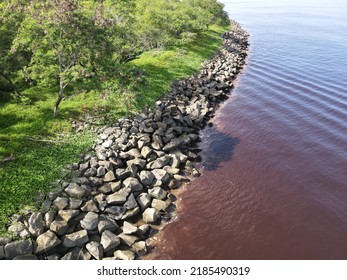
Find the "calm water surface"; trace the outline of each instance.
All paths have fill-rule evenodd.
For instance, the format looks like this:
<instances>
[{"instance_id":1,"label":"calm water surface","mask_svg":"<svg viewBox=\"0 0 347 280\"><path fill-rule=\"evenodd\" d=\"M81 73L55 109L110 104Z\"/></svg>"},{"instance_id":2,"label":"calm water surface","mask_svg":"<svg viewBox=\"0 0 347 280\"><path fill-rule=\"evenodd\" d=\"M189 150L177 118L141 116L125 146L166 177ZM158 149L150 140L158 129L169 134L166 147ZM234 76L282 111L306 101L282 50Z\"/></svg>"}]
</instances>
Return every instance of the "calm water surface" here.
<instances>
[{"instance_id":1,"label":"calm water surface","mask_svg":"<svg viewBox=\"0 0 347 280\"><path fill-rule=\"evenodd\" d=\"M251 46L246 68L237 80L233 95L221 108L213 120L214 126L202 131L202 176L187 186L179 196L180 200L176 219L166 226L159 236L161 243L151 257L162 259L347 259L347 35L347 3L343 1L224 1L227 10L251 35L250 40Z\"/></svg>"}]
</instances>

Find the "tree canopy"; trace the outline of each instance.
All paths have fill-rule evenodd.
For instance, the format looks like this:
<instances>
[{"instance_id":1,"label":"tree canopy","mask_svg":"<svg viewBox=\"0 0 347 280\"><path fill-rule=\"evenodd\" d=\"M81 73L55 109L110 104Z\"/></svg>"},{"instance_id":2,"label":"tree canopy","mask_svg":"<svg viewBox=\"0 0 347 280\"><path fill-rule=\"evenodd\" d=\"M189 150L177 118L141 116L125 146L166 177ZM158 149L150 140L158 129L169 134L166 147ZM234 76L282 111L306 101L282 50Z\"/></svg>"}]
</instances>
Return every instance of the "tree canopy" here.
<instances>
[{"instance_id":1,"label":"tree canopy","mask_svg":"<svg viewBox=\"0 0 347 280\"><path fill-rule=\"evenodd\" d=\"M204 31L212 24L216 22L228 22L228 18L223 9L223 5L215 0L102 0L98 1L88 0L79 1L73 0L34 0L30 1L16 0L6 0L0 2L0 93L4 94L21 95L21 89L38 85L54 86L58 95L54 106L54 115L58 115L58 106L65 96L67 88L72 87L76 82L103 76L116 72L120 66L145 50L179 44L194 34Z\"/></svg>"}]
</instances>

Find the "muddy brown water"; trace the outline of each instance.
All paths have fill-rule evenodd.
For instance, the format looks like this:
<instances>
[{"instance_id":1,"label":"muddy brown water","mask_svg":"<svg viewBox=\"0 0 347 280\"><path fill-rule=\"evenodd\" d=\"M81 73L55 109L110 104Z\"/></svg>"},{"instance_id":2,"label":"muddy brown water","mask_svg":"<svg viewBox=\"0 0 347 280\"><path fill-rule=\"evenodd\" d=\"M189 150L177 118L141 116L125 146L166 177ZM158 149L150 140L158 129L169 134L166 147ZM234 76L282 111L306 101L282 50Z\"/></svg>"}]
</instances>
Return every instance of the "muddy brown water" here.
<instances>
[{"instance_id":1,"label":"muddy brown water","mask_svg":"<svg viewBox=\"0 0 347 280\"><path fill-rule=\"evenodd\" d=\"M213 121L213 127L207 127L201 134L202 176L186 186L178 195L179 201L175 217L157 236L156 248L149 258L158 259L347 259L347 38L344 33L347 28L347 4L342 1L296 1L224 1L231 17L239 21L251 35L250 41L251 45L246 67L239 76L232 96L222 105Z\"/></svg>"}]
</instances>

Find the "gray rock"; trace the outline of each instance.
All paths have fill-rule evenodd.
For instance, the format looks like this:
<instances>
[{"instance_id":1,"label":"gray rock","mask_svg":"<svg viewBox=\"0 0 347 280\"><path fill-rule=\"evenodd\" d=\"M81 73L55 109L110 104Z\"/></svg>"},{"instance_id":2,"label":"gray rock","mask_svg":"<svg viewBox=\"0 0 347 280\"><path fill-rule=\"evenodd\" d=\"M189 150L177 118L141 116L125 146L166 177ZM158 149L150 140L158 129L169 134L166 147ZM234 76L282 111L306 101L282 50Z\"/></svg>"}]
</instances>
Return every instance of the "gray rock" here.
<instances>
[{"instance_id":1,"label":"gray rock","mask_svg":"<svg viewBox=\"0 0 347 280\"><path fill-rule=\"evenodd\" d=\"M122 217L121 219L124 220L132 219L133 218L139 214L140 213L140 209L141 208L137 207L136 208L128 210L126 212Z\"/></svg>"},{"instance_id":2,"label":"gray rock","mask_svg":"<svg viewBox=\"0 0 347 280\"><path fill-rule=\"evenodd\" d=\"M163 169L169 173L169 174L174 175L178 174L180 173L180 169L171 167L172 166L165 166Z\"/></svg>"},{"instance_id":3,"label":"gray rock","mask_svg":"<svg viewBox=\"0 0 347 280\"><path fill-rule=\"evenodd\" d=\"M151 205L151 196L147 193L142 193L137 197L137 201L141 209L141 211L143 211Z\"/></svg>"},{"instance_id":4,"label":"gray rock","mask_svg":"<svg viewBox=\"0 0 347 280\"><path fill-rule=\"evenodd\" d=\"M81 208L82 211L85 212L93 212L98 213L99 211L99 209L93 199L89 199L91 200L86 201L82 207Z\"/></svg>"},{"instance_id":5,"label":"gray rock","mask_svg":"<svg viewBox=\"0 0 347 280\"><path fill-rule=\"evenodd\" d=\"M141 236L147 235L146 234L149 230L151 227L147 224L143 224L145 225L141 225L138 229L138 234Z\"/></svg>"},{"instance_id":6,"label":"gray rock","mask_svg":"<svg viewBox=\"0 0 347 280\"><path fill-rule=\"evenodd\" d=\"M166 165L164 161L161 159L159 158L153 161L148 163L146 166L147 169L158 169L162 168Z\"/></svg>"},{"instance_id":7,"label":"gray rock","mask_svg":"<svg viewBox=\"0 0 347 280\"><path fill-rule=\"evenodd\" d=\"M139 175L139 178L141 182L144 186L150 186L152 183L155 177L153 173L151 171L147 171L143 170L145 171L141 171Z\"/></svg>"},{"instance_id":8,"label":"gray rock","mask_svg":"<svg viewBox=\"0 0 347 280\"><path fill-rule=\"evenodd\" d=\"M30 237L31 236L30 232L26 229L25 228L22 232L21 231L19 235L22 239L26 239Z\"/></svg>"},{"instance_id":9,"label":"gray rock","mask_svg":"<svg viewBox=\"0 0 347 280\"><path fill-rule=\"evenodd\" d=\"M86 192L85 189L78 185L79 184L74 183L70 183L68 187L66 189L65 187L65 191L70 197L74 197L81 198L85 195Z\"/></svg>"},{"instance_id":10,"label":"gray rock","mask_svg":"<svg viewBox=\"0 0 347 280\"><path fill-rule=\"evenodd\" d=\"M87 250L83 250L83 248L77 247L76 247L64 255L61 259L62 260L81 260L85 259L85 255L84 251L87 251L89 255L89 257L91 257L88 251Z\"/></svg>"},{"instance_id":11,"label":"gray rock","mask_svg":"<svg viewBox=\"0 0 347 280\"><path fill-rule=\"evenodd\" d=\"M97 169L94 167L92 167L88 169L84 172L83 176L87 177L87 178L96 176L97 173Z\"/></svg>"},{"instance_id":12,"label":"gray rock","mask_svg":"<svg viewBox=\"0 0 347 280\"><path fill-rule=\"evenodd\" d=\"M115 220L119 220L122 219L122 218L126 212L126 208L121 206L110 206L105 209L105 212L108 213L112 214L112 216Z\"/></svg>"},{"instance_id":13,"label":"gray rock","mask_svg":"<svg viewBox=\"0 0 347 280\"><path fill-rule=\"evenodd\" d=\"M188 157L180 151L178 150L176 150L170 153L174 155L179 159L180 163L185 163L187 161Z\"/></svg>"},{"instance_id":14,"label":"gray rock","mask_svg":"<svg viewBox=\"0 0 347 280\"><path fill-rule=\"evenodd\" d=\"M8 231L16 235L16 236L20 236L19 235L23 230L25 230L25 225L21 222L15 222L13 223L12 223L10 227L9 226Z\"/></svg>"},{"instance_id":15,"label":"gray rock","mask_svg":"<svg viewBox=\"0 0 347 280\"><path fill-rule=\"evenodd\" d=\"M104 251L103 247L100 243L92 241L93 242L89 242L91 243L86 244L86 248L93 257L98 260L102 259Z\"/></svg>"},{"instance_id":16,"label":"gray rock","mask_svg":"<svg viewBox=\"0 0 347 280\"><path fill-rule=\"evenodd\" d=\"M5 253L4 246L2 245L0 245L0 260L4 259L5 257Z\"/></svg>"},{"instance_id":17,"label":"gray rock","mask_svg":"<svg viewBox=\"0 0 347 280\"><path fill-rule=\"evenodd\" d=\"M166 171L162 169L156 169L152 170L152 171L156 179L162 181L163 183L167 183L170 179L170 176L167 171Z\"/></svg>"},{"instance_id":18,"label":"gray rock","mask_svg":"<svg viewBox=\"0 0 347 280\"><path fill-rule=\"evenodd\" d=\"M143 213L143 220L147 223L154 223L160 218L160 214L159 214L158 210L157 210L153 208L147 208Z\"/></svg>"},{"instance_id":19,"label":"gray rock","mask_svg":"<svg viewBox=\"0 0 347 280\"><path fill-rule=\"evenodd\" d=\"M56 208L57 210L61 210L65 208L68 204L69 200L67 197L57 197L53 202L53 204Z\"/></svg>"},{"instance_id":20,"label":"gray rock","mask_svg":"<svg viewBox=\"0 0 347 280\"><path fill-rule=\"evenodd\" d=\"M149 189L148 192L151 197L156 198L162 200L166 198L167 194L167 192L161 188L159 187L154 187L153 189Z\"/></svg>"},{"instance_id":21,"label":"gray rock","mask_svg":"<svg viewBox=\"0 0 347 280\"><path fill-rule=\"evenodd\" d=\"M115 180L116 180L115 173L114 175L113 171L108 171L105 175L103 180L105 181L103 182L111 182Z\"/></svg>"},{"instance_id":22,"label":"gray rock","mask_svg":"<svg viewBox=\"0 0 347 280\"><path fill-rule=\"evenodd\" d=\"M131 189L129 188L124 188L111 195L107 196L106 200L109 205L122 205L127 201L127 197L128 197L131 191Z\"/></svg>"},{"instance_id":23,"label":"gray rock","mask_svg":"<svg viewBox=\"0 0 347 280\"><path fill-rule=\"evenodd\" d=\"M178 181L187 182L189 182L190 181L188 177L180 175L174 175L174 179Z\"/></svg>"},{"instance_id":24,"label":"gray rock","mask_svg":"<svg viewBox=\"0 0 347 280\"><path fill-rule=\"evenodd\" d=\"M104 141L102 144L102 146L106 148L110 148L112 146L113 142L113 141L109 139L109 140Z\"/></svg>"},{"instance_id":25,"label":"gray rock","mask_svg":"<svg viewBox=\"0 0 347 280\"><path fill-rule=\"evenodd\" d=\"M138 206L135 198L133 194L131 193L128 198L125 204L124 205L125 208L129 210L132 209L136 208Z\"/></svg>"},{"instance_id":26,"label":"gray rock","mask_svg":"<svg viewBox=\"0 0 347 280\"><path fill-rule=\"evenodd\" d=\"M60 244L61 244L61 240L57 239L59 238L51 231L49 230L39 236L38 237L36 240L37 245L35 253L37 254L41 254L46 252L53 248L54 248Z\"/></svg>"},{"instance_id":27,"label":"gray rock","mask_svg":"<svg viewBox=\"0 0 347 280\"><path fill-rule=\"evenodd\" d=\"M36 237L43 233L44 231L45 224L44 223L43 216L41 212L36 212L31 215L28 221L29 227L29 231L31 234L32 235Z\"/></svg>"},{"instance_id":28,"label":"gray rock","mask_svg":"<svg viewBox=\"0 0 347 280\"><path fill-rule=\"evenodd\" d=\"M129 169L125 169L119 168L116 170L116 176L118 180L123 180L129 177L129 175L130 177L132 173Z\"/></svg>"},{"instance_id":29,"label":"gray rock","mask_svg":"<svg viewBox=\"0 0 347 280\"><path fill-rule=\"evenodd\" d=\"M129 250L118 250L114 252L114 258L117 260L133 260L135 259L135 255L134 252L133 252Z\"/></svg>"},{"instance_id":30,"label":"gray rock","mask_svg":"<svg viewBox=\"0 0 347 280\"><path fill-rule=\"evenodd\" d=\"M124 234L125 233L122 233L118 235L118 236L124 244L129 245L127 246L132 246L139 238L137 236Z\"/></svg>"},{"instance_id":31,"label":"gray rock","mask_svg":"<svg viewBox=\"0 0 347 280\"><path fill-rule=\"evenodd\" d=\"M140 256L142 256L146 254L147 254L147 249L146 242L144 241L140 241L135 243L132 245L132 250Z\"/></svg>"},{"instance_id":32,"label":"gray rock","mask_svg":"<svg viewBox=\"0 0 347 280\"><path fill-rule=\"evenodd\" d=\"M116 191L120 190L121 186L121 181L116 181L118 182L114 182L110 183L110 185L112 192L116 192Z\"/></svg>"},{"instance_id":33,"label":"gray rock","mask_svg":"<svg viewBox=\"0 0 347 280\"><path fill-rule=\"evenodd\" d=\"M99 219L99 215L93 212L88 212L84 219L80 221L81 227L87 230L93 230L97 228L98 227Z\"/></svg>"},{"instance_id":34,"label":"gray rock","mask_svg":"<svg viewBox=\"0 0 347 280\"><path fill-rule=\"evenodd\" d=\"M163 147L163 151L169 151L177 149L181 144L181 141L177 138L175 138L173 139Z\"/></svg>"},{"instance_id":35,"label":"gray rock","mask_svg":"<svg viewBox=\"0 0 347 280\"><path fill-rule=\"evenodd\" d=\"M74 247L78 247L83 245L89 241L89 239L88 234L86 230L79 230L81 231L74 232L70 234L65 235L63 238L63 245L68 248Z\"/></svg>"},{"instance_id":36,"label":"gray rock","mask_svg":"<svg viewBox=\"0 0 347 280\"><path fill-rule=\"evenodd\" d=\"M35 255L29 254L27 255L23 255L15 257L13 260L38 260L38 257Z\"/></svg>"},{"instance_id":37,"label":"gray rock","mask_svg":"<svg viewBox=\"0 0 347 280\"><path fill-rule=\"evenodd\" d=\"M124 221L123 225L122 230L124 234L136 234L138 232L138 228L134 225L126 221Z\"/></svg>"},{"instance_id":38,"label":"gray rock","mask_svg":"<svg viewBox=\"0 0 347 280\"><path fill-rule=\"evenodd\" d=\"M141 154L143 157L143 158L147 159L152 153L153 155L153 150L147 146L144 146L141 150Z\"/></svg>"},{"instance_id":39,"label":"gray rock","mask_svg":"<svg viewBox=\"0 0 347 280\"><path fill-rule=\"evenodd\" d=\"M152 204L151 202L151 207L158 210L159 211L165 211L169 204L169 202L167 201L165 201L157 199L153 199Z\"/></svg>"},{"instance_id":40,"label":"gray rock","mask_svg":"<svg viewBox=\"0 0 347 280\"><path fill-rule=\"evenodd\" d=\"M111 232L111 231L106 230L102 233L101 238L101 244L104 249L104 252L107 252L111 250L116 248L120 243L120 241L119 237Z\"/></svg>"},{"instance_id":41,"label":"gray rock","mask_svg":"<svg viewBox=\"0 0 347 280\"><path fill-rule=\"evenodd\" d=\"M65 234L69 226L67 222L64 220L56 220L52 222L50 226L50 230L58 234L58 235L62 235Z\"/></svg>"},{"instance_id":42,"label":"gray rock","mask_svg":"<svg viewBox=\"0 0 347 280\"><path fill-rule=\"evenodd\" d=\"M53 211L49 211L44 215L44 219L45 227L48 228L49 228L55 217L55 213Z\"/></svg>"},{"instance_id":43,"label":"gray rock","mask_svg":"<svg viewBox=\"0 0 347 280\"><path fill-rule=\"evenodd\" d=\"M69 201L69 209L74 210L79 208L82 204L83 200L78 198L71 198L70 196Z\"/></svg>"},{"instance_id":44,"label":"gray rock","mask_svg":"<svg viewBox=\"0 0 347 280\"><path fill-rule=\"evenodd\" d=\"M112 193L111 183L106 183L108 184L105 184L99 188L99 191L103 194L108 194Z\"/></svg>"},{"instance_id":45,"label":"gray rock","mask_svg":"<svg viewBox=\"0 0 347 280\"><path fill-rule=\"evenodd\" d=\"M19 241L15 241L5 245L5 255L6 259L12 260L14 258L18 256L32 254L33 250L33 245L31 241L29 240L21 240Z\"/></svg>"},{"instance_id":46,"label":"gray rock","mask_svg":"<svg viewBox=\"0 0 347 280\"><path fill-rule=\"evenodd\" d=\"M103 177L106 173L106 168L104 166L100 166L97 170L96 176L99 177Z\"/></svg>"},{"instance_id":47,"label":"gray rock","mask_svg":"<svg viewBox=\"0 0 347 280\"><path fill-rule=\"evenodd\" d=\"M131 177L129 177L123 181L123 184L124 188L130 188L132 192L141 191L143 188L142 184L140 183L138 179Z\"/></svg>"},{"instance_id":48,"label":"gray rock","mask_svg":"<svg viewBox=\"0 0 347 280\"><path fill-rule=\"evenodd\" d=\"M107 216L105 215L101 215L100 217L98 226L98 230L100 234L107 230L112 231L110 232L115 232L119 227L117 223L113 220Z\"/></svg>"},{"instance_id":49,"label":"gray rock","mask_svg":"<svg viewBox=\"0 0 347 280\"><path fill-rule=\"evenodd\" d=\"M137 168L142 169L144 168L146 164L146 160L138 158L135 159L131 160L128 160L127 162L127 166L130 167L131 165L135 165Z\"/></svg>"},{"instance_id":50,"label":"gray rock","mask_svg":"<svg viewBox=\"0 0 347 280\"><path fill-rule=\"evenodd\" d=\"M79 215L80 211L78 210L61 210L58 212L58 216L60 217L68 223L71 219Z\"/></svg>"}]
</instances>

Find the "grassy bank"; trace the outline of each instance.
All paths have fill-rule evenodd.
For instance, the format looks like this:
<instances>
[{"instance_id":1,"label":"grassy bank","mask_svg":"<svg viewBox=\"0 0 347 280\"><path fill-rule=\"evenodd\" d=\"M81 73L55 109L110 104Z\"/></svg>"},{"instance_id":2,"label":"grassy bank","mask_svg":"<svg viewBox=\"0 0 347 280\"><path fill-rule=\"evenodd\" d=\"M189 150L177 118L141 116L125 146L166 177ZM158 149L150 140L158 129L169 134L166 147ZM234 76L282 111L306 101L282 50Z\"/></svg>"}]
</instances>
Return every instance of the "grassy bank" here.
<instances>
[{"instance_id":1,"label":"grassy bank","mask_svg":"<svg viewBox=\"0 0 347 280\"><path fill-rule=\"evenodd\" d=\"M110 123L118 117L134 113L146 107L150 106L169 89L171 83L196 72L201 66L202 61L209 59L218 49L222 41L220 35L230 27L212 26L209 31L199 35L192 41L183 45L164 50L154 50L144 53L138 58L125 65L123 76L113 81L106 87L86 83L72 90L70 96L63 101L60 108L60 115L56 118L52 118L52 109L55 99L55 89L47 88L36 88L23 92L27 99L7 102L0 105L0 160L11 156L16 159L0 166L0 232L3 231L10 215L17 212L25 206L37 207L51 183L61 176L61 170L66 164L78 160L78 155L86 150L92 143L95 136L90 132L72 134L71 119L85 119L86 115L93 115L96 123Z\"/></svg>"}]
</instances>

